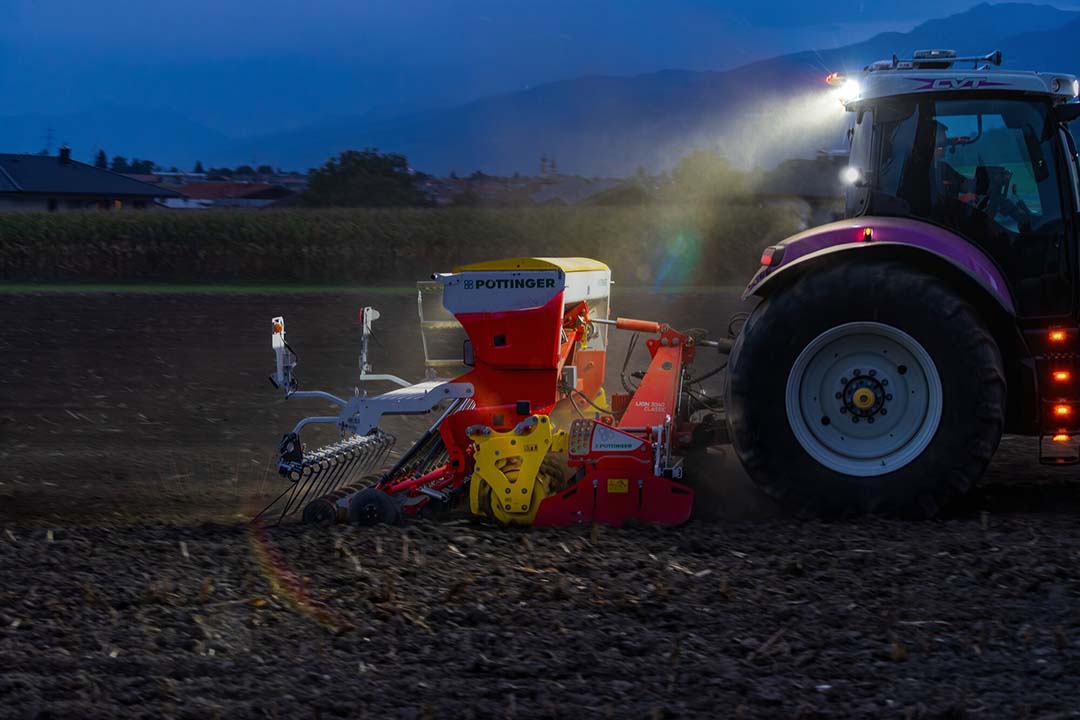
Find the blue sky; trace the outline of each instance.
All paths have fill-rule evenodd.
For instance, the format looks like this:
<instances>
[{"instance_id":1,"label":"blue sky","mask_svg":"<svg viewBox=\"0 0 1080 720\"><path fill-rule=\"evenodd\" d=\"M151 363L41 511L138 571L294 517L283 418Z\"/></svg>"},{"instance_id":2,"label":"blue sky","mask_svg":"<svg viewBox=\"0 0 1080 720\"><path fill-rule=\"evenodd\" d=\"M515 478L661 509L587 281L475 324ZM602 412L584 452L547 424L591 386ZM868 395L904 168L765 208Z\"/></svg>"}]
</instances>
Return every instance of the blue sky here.
<instances>
[{"instance_id":1,"label":"blue sky","mask_svg":"<svg viewBox=\"0 0 1080 720\"><path fill-rule=\"evenodd\" d=\"M190 0L180 3L139 0L0 0L0 96L6 100L0 114L69 113L109 104L173 109L210 127L234 135L253 135L345 116L421 108L586 74L637 74L666 68L721 69L783 52L848 44L887 29L905 30L926 19L961 11L975 4L969 0L909 0L887 3L857 0L721 2L697 0L550 0L541 3L522 0Z\"/></svg>"}]
</instances>

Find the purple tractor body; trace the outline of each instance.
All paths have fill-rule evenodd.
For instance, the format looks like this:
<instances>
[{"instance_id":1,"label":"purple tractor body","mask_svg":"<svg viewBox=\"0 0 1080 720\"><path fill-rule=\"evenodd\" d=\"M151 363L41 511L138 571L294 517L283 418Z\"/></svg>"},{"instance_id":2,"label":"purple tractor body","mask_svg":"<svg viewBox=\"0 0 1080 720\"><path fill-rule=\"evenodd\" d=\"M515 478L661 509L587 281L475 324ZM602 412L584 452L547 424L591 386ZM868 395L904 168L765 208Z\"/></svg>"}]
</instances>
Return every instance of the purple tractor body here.
<instances>
[{"instance_id":1,"label":"purple tractor body","mask_svg":"<svg viewBox=\"0 0 1080 720\"><path fill-rule=\"evenodd\" d=\"M743 295L743 299L768 292L767 285L774 277L803 262L818 260L828 255L830 261L861 258L866 252L888 254L888 249L897 250L896 246L919 249L949 264L978 283L1012 315L1015 311L1007 281L990 257L971 242L946 229L917 220L893 217L857 217L843 220L809 229L779 243L769 265L763 266L749 283ZM852 254L840 256L844 251Z\"/></svg>"},{"instance_id":2,"label":"purple tractor body","mask_svg":"<svg viewBox=\"0 0 1080 720\"><path fill-rule=\"evenodd\" d=\"M1068 124L1080 117L1080 86L1072 75L1000 70L1001 54L959 59L952 51L932 50L869 65L856 79L839 78L841 101L852 116L845 219L806 231L764 250L762 264L743 294L760 298L731 350L725 402L729 435L748 473L765 491L794 506L825 514L872 513L926 517L968 490L984 472L1004 432L1039 437L1039 460L1052 464L1080 463L1080 160Z\"/></svg>"}]
</instances>

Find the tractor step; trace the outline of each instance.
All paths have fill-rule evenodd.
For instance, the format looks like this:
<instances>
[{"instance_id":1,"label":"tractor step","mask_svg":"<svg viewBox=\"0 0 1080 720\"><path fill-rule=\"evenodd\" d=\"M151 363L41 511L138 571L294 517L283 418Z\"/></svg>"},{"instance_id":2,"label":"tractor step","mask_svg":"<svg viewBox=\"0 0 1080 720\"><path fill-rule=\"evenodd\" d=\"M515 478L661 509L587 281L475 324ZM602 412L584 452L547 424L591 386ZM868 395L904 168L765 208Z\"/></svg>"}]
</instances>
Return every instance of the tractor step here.
<instances>
[{"instance_id":1,"label":"tractor step","mask_svg":"<svg viewBox=\"0 0 1080 720\"><path fill-rule=\"evenodd\" d=\"M1040 438L1039 459L1041 464L1048 465L1071 465L1080 463L1080 435L1062 433L1055 435L1045 435Z\"/></svg>"}]
</instances>

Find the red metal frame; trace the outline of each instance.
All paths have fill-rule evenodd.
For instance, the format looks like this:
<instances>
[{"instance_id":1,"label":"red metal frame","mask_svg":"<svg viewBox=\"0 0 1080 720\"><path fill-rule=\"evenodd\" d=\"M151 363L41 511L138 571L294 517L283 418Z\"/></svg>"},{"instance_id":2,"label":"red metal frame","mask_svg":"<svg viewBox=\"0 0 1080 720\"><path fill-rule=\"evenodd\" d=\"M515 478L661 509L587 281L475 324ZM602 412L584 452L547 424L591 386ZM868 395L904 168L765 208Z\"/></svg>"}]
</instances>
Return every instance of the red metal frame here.
<instances>
[{"instance_id":1,"label":"red metal frame","mask_svg":"<svg viewBox=\"0 0 1080 720\"><path fill-rule=\"evenodd\" d=\"M558 526L582 522L593 522L619 526L630 520L659 524L681 524L689 519L693 501L693 491L688 487L656 473L657 454L667 454L666 444L688 437L693 433L679 429L679 401L684 370L694 359L695 347L691 338L668 327L645 321L619 319L617 327L638 331L659 331L659 337L647 340L646 346L652 357L649 367L636 390L623 407L617 408L618 422L613 428L606 428L603 420L592 420L588 450L571 446L570 465L578 468L578 479L567 489L544 500L540 506L533 524ZM612 440L601 443L591 440L601 426Z\"/></svg>"}]
</instances>

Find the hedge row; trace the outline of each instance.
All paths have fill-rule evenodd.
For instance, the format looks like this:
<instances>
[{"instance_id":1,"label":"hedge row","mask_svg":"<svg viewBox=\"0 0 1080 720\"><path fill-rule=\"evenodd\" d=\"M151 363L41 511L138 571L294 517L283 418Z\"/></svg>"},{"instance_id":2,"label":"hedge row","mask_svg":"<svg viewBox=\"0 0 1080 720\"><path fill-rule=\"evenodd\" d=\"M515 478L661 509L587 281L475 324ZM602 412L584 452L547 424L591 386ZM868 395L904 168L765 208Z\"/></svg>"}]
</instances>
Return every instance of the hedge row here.
<instances>
[{"instance_id":1,"label":"hedge row","mask_svg":"<svg viewBox=\"0 0 1080 720\"><path fill-rule=\"evenodd\" d=\"M467 262L521 255L582 255L608 262L617 280L627 284L707 284L744 279L755 269L761 248L800 228L796 212L744 205L708 206L469 209L350 209L255 211L159 211L114 213L0 214L0 280L27 282L107 282L391 284L416 280Z\"/></svg>"}]
</instances>

